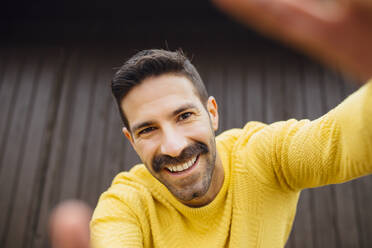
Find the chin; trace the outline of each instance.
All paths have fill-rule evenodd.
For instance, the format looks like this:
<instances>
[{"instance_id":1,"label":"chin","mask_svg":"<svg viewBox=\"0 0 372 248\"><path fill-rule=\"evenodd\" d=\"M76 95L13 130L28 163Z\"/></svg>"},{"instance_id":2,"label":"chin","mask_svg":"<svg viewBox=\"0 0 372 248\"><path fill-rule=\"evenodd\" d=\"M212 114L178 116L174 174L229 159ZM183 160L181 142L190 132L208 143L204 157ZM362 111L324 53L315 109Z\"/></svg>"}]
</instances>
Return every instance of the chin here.
<instances>
[{"instance_id":1,"label":"chin","mask_svg":"<svg viewBox=\"0 0 372 248\"><path fill-rule=\"evenodd\" d=\"M207 176L204 180L197 185L197 187L196 188L194 183L191 189L180 188L182 189L176 189L169 187L167 187L168 189L174 196L176 198L180 201L186 204L186 206L188 202L198 201L197 200L203 197L208 193L211 183L211 176Z\"/></svg>"}]
</instances>

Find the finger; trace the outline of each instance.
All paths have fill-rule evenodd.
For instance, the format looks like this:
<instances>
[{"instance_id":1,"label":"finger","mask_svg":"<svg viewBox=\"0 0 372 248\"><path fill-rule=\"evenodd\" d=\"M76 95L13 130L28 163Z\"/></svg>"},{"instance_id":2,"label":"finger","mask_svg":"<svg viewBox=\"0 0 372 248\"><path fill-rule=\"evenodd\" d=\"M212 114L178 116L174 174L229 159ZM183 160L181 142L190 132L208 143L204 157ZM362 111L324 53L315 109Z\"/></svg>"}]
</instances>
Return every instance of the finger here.
<instances>
[{"instance_id":1,"label":"finger","mask_svg":"<svg viewBox=\"0 0 372 248\"><path fill-rule=\"evenodd\" d=\"M215 0L214 2L224 11L234 16L243 22L263 32L272 36L289 41L303 42L307 43L308 40L315 36L321 36L326 33L334 21L339 19L342 14L343 8L328 1L324 1L321 5L318 0L308 0L304 1L292 0Z\"/></svg>"},{"instance_id":2,"label":"finger","mask_svg":"<svg viewBox=\"0 0 372 248\"><path fill-rule=\"evenodd\" d=\"M214 2L224 11L234 16L239 20L265 34L283 41L308 53L310 56L315 57L332 66L341 68L344 72L349 73L355 77L364 80L371 76L371 53L369 48L371 39L370 29L371 21L359 12L352 11L352 6L347 2L351 0L325 1L321 0L214 0ZM326 6L327 11L321 10L322 6ZM329 2L324 5L323 2ZM371 12L366 11L369 15Z\"/></svg>"},{"instance_id":3,"label":"finger","mask_svg":"<svg viewBox=\"0 0 372 248\"><path fill-rule=\"evenodd\" d=\"M372 1L370 0L349 0L350 4L354 4L353 3L357 6L358 6L363 9L367 8L370 12L372 9Z\"/></svg>"},{"instance_id":4,"label":"finger","mask_svg":"<svg viewBox=\"0 0 372 248\"><path fill-rule=\"evenodd\" d=\"M372 1L370 0L344 0L350 11L350 12L363 18L371 23L372 21Z\"/></svg>"},{"instance_id":5,"label":"finger","mask_svg":"<svg viewBox=\"0 0 372 248\"><path fill-rule=\"evenodd\" d=\"M73 200L69 200L58 205L53 211L50 217L49 223L51 244L53 248L89 248L89 242L90 238L89 233L89 223L91 216L91 209L84 203L79 201Z\"/></svg>"}]
</instances>

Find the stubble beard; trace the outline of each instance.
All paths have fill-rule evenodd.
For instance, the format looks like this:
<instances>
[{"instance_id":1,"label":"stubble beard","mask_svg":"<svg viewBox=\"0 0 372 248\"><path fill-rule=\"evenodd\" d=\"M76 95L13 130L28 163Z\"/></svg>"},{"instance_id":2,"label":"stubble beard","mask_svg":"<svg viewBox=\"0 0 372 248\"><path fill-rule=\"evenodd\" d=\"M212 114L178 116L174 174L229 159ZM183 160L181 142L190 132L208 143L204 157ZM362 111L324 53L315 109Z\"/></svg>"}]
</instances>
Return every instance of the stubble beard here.
<instances>
[{"instance_id":1,"label":"stubble beard","mask_svg":"<svg viewBox=\"0 0 372 248\"><path fill-rule=\"evenodd\" d=\"M185 186L179 187L172 184L156 175L154 175L172 194L177 199L182 202L188 202L194 199L204 196L208 191L210 187L212 180L216 159L216 150L215 137L216 136L212 135L208 146L200 142L199 145L202 144L206 147L209 147L207 152L202 152L198 154L187 154L188 159L194 156L199 156L199 164L196 166L204 166L205 168L202 173L204 174L201 179L198 180L199 174L194 174L184 180ZM159 171L166 165L162 165L157 167ZM178 161L181 158L172 158ZM204 159L205 163L202 163Z\"/></svg>"},{"instance_id":2,"label":"stubble beard","mask_svg":"<svg viewBox=\"0 0 372 248\"><path fill-rule=\"evenodd\" d=\"M204 196L208 191L210 187L212 180L214 170L215 166L216 156L214 143L209 154L201 155L199 156L206 156L205 163L205 169L204 174L200 180L201 187L195 188L195 185L198 186L199 182L194 183L190 184L185 187L181 189L174 187L171 185L165 185L168 189L176 198L182 202L188 202L194 199ZM197 166L203 166L201 163Z\"/></svg>"}]
</instances>

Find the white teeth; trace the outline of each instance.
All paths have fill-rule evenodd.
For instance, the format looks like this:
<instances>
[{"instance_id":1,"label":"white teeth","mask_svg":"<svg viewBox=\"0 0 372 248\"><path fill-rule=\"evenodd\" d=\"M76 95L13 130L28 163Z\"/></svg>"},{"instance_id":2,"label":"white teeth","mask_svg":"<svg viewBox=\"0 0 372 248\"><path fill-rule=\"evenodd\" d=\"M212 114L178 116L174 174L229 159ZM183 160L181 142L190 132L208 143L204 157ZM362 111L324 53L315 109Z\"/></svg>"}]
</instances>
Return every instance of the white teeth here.
<instances>
[{"instance_id":1,"label":"white teeth","mask_svg":"<svg viewBox=\"0 0 372 248\"><path fill-rule=\"evenodd\" d=\"M180 172L189 168L195 163L197 157L195 157L193 158L187 162L180 165L172 166L167 166L167 170L168 169L172 172Z\"/></svg>"},{"instance_id":2,"label":"white teeth","mask_svg":"<svg viewBox=\"0 0 372 248\"><path fill-rule=\"evenodd\" d=\"M185 167L190 167L192 165L193 161L191 161L187 162L184 166Z\"/></svg>"}]
</instances>

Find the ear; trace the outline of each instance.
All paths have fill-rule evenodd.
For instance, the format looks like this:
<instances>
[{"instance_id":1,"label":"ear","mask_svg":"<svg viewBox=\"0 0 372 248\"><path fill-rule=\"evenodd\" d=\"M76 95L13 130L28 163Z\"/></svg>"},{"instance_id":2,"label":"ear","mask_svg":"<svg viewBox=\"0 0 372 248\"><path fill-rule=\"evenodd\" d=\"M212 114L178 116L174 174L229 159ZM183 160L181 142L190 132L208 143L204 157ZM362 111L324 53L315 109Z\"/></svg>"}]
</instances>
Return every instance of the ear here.
<instances>
[{"instance_id":1,"label":"ear","mask_svg":"<svg viewBox=\"0 0 372 248\"><path fill-rule=\"evenodd\" d=\"M218 128L218 122L219 118L218 111L218 107L215 98L212 96L211 95L208 99L207 105L207 109L210 116L210 121L211 119L212 126L215 132Z\"/></svg>"},{"instance_id":2,"label":"ear","mask_svg":"<svg viewBox=\"0 0 372 248\"><path fill-rule=\"evenodd\" d=\"M125 127L123 127L122 130L123 133L130 142L133 147L134 143L133 145L133 139L131 134L129 130Z\"/></svg>"}]
</instances>

